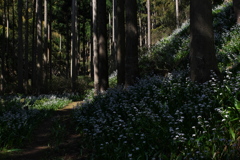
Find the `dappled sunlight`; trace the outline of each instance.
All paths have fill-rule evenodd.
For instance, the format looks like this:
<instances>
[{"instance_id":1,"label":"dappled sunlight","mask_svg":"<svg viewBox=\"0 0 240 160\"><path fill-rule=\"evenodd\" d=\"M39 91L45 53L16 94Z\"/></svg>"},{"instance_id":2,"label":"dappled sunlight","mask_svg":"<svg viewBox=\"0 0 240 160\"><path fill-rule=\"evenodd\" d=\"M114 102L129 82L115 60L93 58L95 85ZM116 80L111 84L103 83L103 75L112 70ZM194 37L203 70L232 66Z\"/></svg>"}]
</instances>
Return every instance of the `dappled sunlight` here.
<instances>
[{"instance_id":1,"label":"dappled sunlight","mask_svg":"<svg viewBox=\"0 0 240 160\"><path fill-rule=\"evenodd\" d=\"M223 155L226 155L235 158L240 156L233 146L236 142L238 130L239 110L239 101L238 97L240 88L240 72L235 76L228 70L222 84L217 80L215 75L212 76L211 80L203 84L196 84L190 81L187 75L188 71L174 72L166 77L155 76L142 79L135 85L130 87L126 90L118 89L110 89L105 93L94 98L81 106L75 110L75 120L78 124L77 127L80 133L84 133L87 143L84 147L97 149L92 155L97 159L105 159L121 157L120 159L133 159L142 157L155 158L164 158L168 157L176 158L183 157L187 159L195 158L200 159L208 159L215 156L216 160ZM228 149L224 150L227 145Z\"/></svg>"}]
</instances>

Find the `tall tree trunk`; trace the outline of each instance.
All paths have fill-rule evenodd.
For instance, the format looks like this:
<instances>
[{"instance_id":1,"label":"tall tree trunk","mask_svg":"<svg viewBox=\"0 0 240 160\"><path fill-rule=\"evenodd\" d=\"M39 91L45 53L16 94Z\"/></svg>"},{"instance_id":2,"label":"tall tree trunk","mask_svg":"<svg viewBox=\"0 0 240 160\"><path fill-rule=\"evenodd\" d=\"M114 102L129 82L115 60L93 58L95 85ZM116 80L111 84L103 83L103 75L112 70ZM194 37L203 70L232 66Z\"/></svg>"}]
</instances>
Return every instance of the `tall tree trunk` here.
<instances>
[{"instance_id":1,"label":"tall tree trunk","mask_svg":"<svg viewBox=\"0 0 240 160\"><path fill-rule=\"evenodd\" d=\"M85 26L86 28L85 24L85 20L86 22L85 17L83 17L83 26L82 30L83 38L82 40L83 48L82 56L81 56L83 60L83 71L82 69L83 75L86 75L86 67L87 69L86 64L86 33Z\"/></svg>"},{"instance_id":2,"label":"tall tree trunk","mask_svg":"<svg viewBox=\"0 0 240 160\"><path fill-rule=\"evenodd\" d=\"M112 50L113 64L112 64L113 66L113 70L116 70L116 67L117 63L116 65L117 53L117 48L116 44L117 38L117 31L118 33L117 26L117 0L113 0L113 5L112 20Z\"/></svg>"},{"instance_id":3,"label":"tall tree trunk","mask_svg":"<svg viewBox=\"0 0 240 160\"><path fill-rule=\"evenodd\" d=\"M125 87L127 87L134 84L136 80L136 79L139 75L138 62L138 40L137 21L137 4L136 0L127 0L125 1L126 15L126 51L125 78Z\"/></svg>"},{"instance_id":4,"label":"tall tree trunk","mask_svg":"<svg viewBox=\"0 0 240 160\"><path fill-rule=\"evenodd\" d=\"M72 87L72 91L75 91L76 89L76 80L77 76L76 69L77 68L76 63L77 65L76 60L76 55L78 51L77 42L77 0L72 0L72 18L71 35L71 71Z\"/></svg>"},{"instance_id":5,"label":"tall tree trunk","mask_svg":"<svg viewBox=\"0 0 240 160\"><path fill-rule=\"evenodd\" d=\"M1 64L0 77L0 93L4 93L4 80L5 74L4 76L5 70L5 61L6 45L7 39L6 35L6 31L5 29L7 26L7 3L8 2L4 1L3 8L3 23L2 32L3 37L1 38L2 42L1 45L2 49L1 47L2 54L0 55L1 59L1 63L0 66Z\"/></svg>"},{"instance_id":6,"label":"tall tree trunk","mask_svg":"<svg viewBox=\"0 0 240 160\"><path fill-rule=\"evenodd\" d=\"M93 36L93 57L94 73L94 83L95 95L99 94L100 90L99 85L99 72L98 68L99 68L98 64L99 60L98 47L97 43L98 44L97 40L98 40L97 23L97 0L92 0L92 23L93 29L92 27L93 32L92 30Z\"/></svg>"},{"instance_id":7,"label":"tall tree trunk","mask_svg":"<svg viewBox=\"0 0 240 160\"><path fill-rule=\"evenodd\" d=\"M31 85L33 91L36 91L37 85L37 70L36 65L37 67L36 62L37 64L36 57L37 59L36 54L36 49L37 43L35 34L36 30L36 0L33 0L33 20L32 25L33 23L32 28L32 73L31 77L32 75L31 80L32 80Z\"/></svg>"},{"instance_id":8,"label":"tall tree trunk","mask_svg":"<svg viewBox=\"0 0 240 160\"><path fill-rule=\"evenodd\" d=\"M233 5L236 18L237 24L240 24L240 0L233 0Z\"/></svg>"},{"instance_id":9,"label":"tall tree trunk","mask_svg":"<svg viewBox=\"0 0 240 160\"><path fill-rule=\"evenodd\" d=\"M29 51L28 52L29 46L28 48L29 44L28 42L29 36L29 32L28 34L29 28L29 14L28 10L29 8L29 4L28 0L26 0L25 5L26 9L24 10L26 10L25 17L25 55L24 60L25 58L24 69L24 77L25 81L24 84L25 92L27 95L28 89L28 79L29 69L28 65L29 61L28 59Z\"/></svg>"},{"instance_id":10,"label":"tall tree trunk","mask_svg":"<svg viewBox=\"0 0 240 160\"><path fill-rule=\"evenodd\" d=\"M176 8L176 25L178 29L179 27L179 0L175 0L176 2L175 6Z\"/></svg>"},{"instance_id":11,"label":"tall tree trunk","mask_svg":"<svg viewBox=\"0 0 240 160\"><path fill-rule=\"evenodd\" d=\"M94 61L93 63L94 59L94 48L93 50L94 46L93 46L94 44L93 43L94 39L93 41L94 29L96 29L92 27L94 27L94 23L97 23L92 20L95 20L96 22L96 14L94 15L93 12L94 12L93 7L94 7L93 5L93 1L91 1L91 5L92 3L91 8L92 6L91 11L92 9L91 14L91 18L92 16L91 20L91 25L90 40L90 45L89 49L90 59L90 67L89 65L90 69L90 74L89 74L92 80L95 82L94 77ZM95 16L94 18L93 15ZM96 12L96 10L94 11ZM94 86L95 88L95 85Z\"/></svg>"},{"instance_id":12,"label":"tall tree trunk","mask_svg":"<svg viewBox=\"0 0 240 160\"><path fill-rule=\"evenodd\" d=\"M52 4L51 0L49 0L49 14L48 29L48 49L47 53L48 55L49 71L49 76L50 84L51 86L52 76Z\"/></svg>"},{"instance_id":13,"label":"tall tree trunk","mask_svg":"<svg viewBox=\"0 0 240 160\"><path fill-rule=\"evenodd\" d=\"M70 68L71 68L70 64L71 66L70 61L71 47L72 46L68 44L71 44L71 36L69 32L69 29L67 29L66 34L66 79L69 79L71 73Z\"/></svg>"},{"instance_id":14,"label":"tall tree trunk","mask_svg":"<svg viewBox=\"0 0 240 160\"><path fill-rule=\"evenodd\" d=\"M48 74L49 74L47 70L48 60L47 60L48 44L48 0L44 0L44 45L43 49L44 47L43 52L43 84L45 87L43 88L48 88Z\"/></svg>"},{"instance_id":15,"label":"tall tree trunk","mask_svg":"<svg viewBox=\"0 0 240 160\"><path fill-rule=\"evenodd\" d=\"M215 54L214 41L213 28L212 21L213 23L212 12L212 1L210 0L191 0L190 3L190 30L191 34L190 47L190 64L191 72L190 70L192 82L193 81L203 83L210 79L211 71L213 71L219 75L219 71L217 66L217 62Z\"/></svg>"},{"instance_id":16,"label":"tall tree trunk","mask_svg":"<svg viewBox=\"0 0 240 160\"><path fill-rule=\"evenodd\" d=\"M15 70L16 68L14 67L18 67L15 65L19 63L17 61L16 59L17 55L15 54L19 52L15 52L16 48L15 47L15 25L13 24L17 24L15 22L15 0L13 0L12 3L12 24L13 22L12 31L12 50L11 54L6 54L11 56L9 57L12 58L12 67L10 63L9 67L11 67ZM10 48L9 51L11 50Z\"/></svg>"},{"instance_id":17,"label":"tall tree trunk","mask_svg":"<svg viewBox=\"0 0 240 160\"><path fill-rule=\"evenodd\" d=\"M23 2L22 0L18 0L18 67L17 71L18 83L18 91L19 93L23 93L23 64L23 34L22 29L23 23L22 16Z\"/></svg>"},{"instance_id":18,"label":"tall tree trunk","mask_svg":"<svg viewBox=\"0 0 240 160\"><path fill-rule=\"evenodd\" d=\"M98 35L99 53L99 84L100 92L103 92L107 90L108 86L108 63L107 44L107 29L106 24L107 20L106 15L106 2L105 0L101 0L99 1L98 2Z\"/></svg>"},{"instance_id":19,"label":"tall tree trunk","mask_svg":"<svg viewBox=\"0 0 240 160\"><path fill-rule=\"evenodd\" d=\"M7 7L6 18L6 50L5 57L6 61L5 64L6 62L6 67L8 71L10 70L10 66L12 66L8 63L10 63L9 58L9 54L11 59L13 56L14 58L13 53L14 52L10 52L9 45L10 47L9 43L10 45L10 36L9 32L10 28L9 22L10 24L10 15L9 17L10 13L9 9L10 7L10 1L7 1L7 5L6 9ZM14 32L14 29L13 30Z\"/></svg>"},{"instance_id":20,"label":"tall tree trunk","mask_svg":"<svg viewBox=\"0 0 240 160\"><path fill-rule=\"evenodd\" d=\"M36 47L37 59L37 90L39 94L42 91L43 87L43 50L42 46L43 42L42 31L42 12L42 0L37 0L36 6L37 14L36 12L37 20L37 45Z\"/></svg>"},{"instance_id":21,"label":"tall tree trunk","mask_svg":"<svg viewBox=\"0 0 240 160\"><path fill-rule=\"evenodd\" d=\"M147 17L148 21L148 48L150 48L151 44L151 7L150 9L151 4L150 0L147 0L147 11L148 19Z\"/></svg>"},{"instance_id":22,"label":"tall tree trunk","mask_svg":"<svg viewBox=\"0 0 240 160\"><path fill-rule=\"evenodd\" d=\"M139 47L142 48L143 44L142 31L143 30L142 27L142 23L141 14L138 19L139 19Z\"/></svg>"},{"instance_id":23,"label":"tall tree trunk","mask_svg":"<svg viewBox=\"0 0 240 160\"><path fill-rule=\"evenodd\" d=\"M118 29L117 36L117 72L118 70L117 79L117 84L120 85L124 85L125 81L125 26L124 19L125 21L124 12L124 8L125 0L117 0L117 31Z\"/></svg>"}]
</instances>

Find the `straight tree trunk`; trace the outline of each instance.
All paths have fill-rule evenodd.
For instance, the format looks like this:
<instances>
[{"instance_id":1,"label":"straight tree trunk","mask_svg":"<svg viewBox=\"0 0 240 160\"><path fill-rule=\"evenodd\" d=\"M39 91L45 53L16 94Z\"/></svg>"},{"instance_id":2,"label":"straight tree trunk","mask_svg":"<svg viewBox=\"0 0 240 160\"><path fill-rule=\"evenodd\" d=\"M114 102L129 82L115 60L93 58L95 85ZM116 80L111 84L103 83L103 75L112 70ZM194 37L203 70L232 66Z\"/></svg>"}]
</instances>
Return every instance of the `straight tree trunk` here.
<instances>
[{"instance_id":1,"label":"straight tree trunk","mask_svg":"<svg viewBox=\"0 0 240 160\"><path fill-rule=\"evenodd\" d=\"M44 39L43 43L44 41L43 57L43 83L46 88L48 88L48 73L47 68L48 62L47 58L48 44L48 0L44 0Z\"/></svg>"},{"instance_id":2,"label":"straight tree trunk","mask_svg":"<svg viewBox=\"0 0 240 160\"><path fill-rule=\"evenodd\" d=\"M3 22L2 32L3 37L1 38L2 42L1 45L2 49L1 47L2 54L0 55L1 59L1 64L0 79L0 93L4 93L4 81L5 65L5 61L6 45L7 39L6 35L6 31L5 29L7 25L7 3L8 2L4 1L3 8L3 18L2 16Z\"/></svg>"},{"instance_id":3,"label":"straight tree trunk","mask_svg":"<svg viewBox=\"0 0 240 160\"><path fill-rule=\"evenodd\" d=\"M7 3L6 10L7 8L6 17L6 47L5 60L5 64L6 68L10 68L11 64L10 66L10 61L8 60L13 57L14 57L13 52L10 52L9 45L10 47L10 35L9 33L10 27L9 23L10 25L10 1L7 1ZM14 32L14 26L13 28L13 34ZM13 51L14 49L14 44L13 46ZM14 41L14 36L13 39L12 41ZM9 57L10 54L10 58Z\"/></svg>"},{"instance_id":4,"label":"straight tree trunk","mask_svg":"<svg viewBox=\"0 0 240 160\"><path fill-rule=\"evenodd\" d=\"M10 54L10 58L12 58L12 67L10 63L9 68L10 66L15 69L16 66L17 68L16 64L18 64L18 61L16 59L17 55L15 54L19 52L15 52L16 48L15 47L15 28L13 24L12 29L12 48L11 46L12 50L11 55L10 53L9 56ZM15 7L14 3L15 5L15 0L13 0L12 3L12 23L15 24L16 24L15 21ZM10 51L11 49L8 49L8 51ZM8 9L10 8L9 6ZM8 53L10 52L8 52L6 52Z\"/></svg>"},{"instance_id":5,"label":"straight tree trunk","mask_svg":"<svg viewBox=\"0 0 240 160\"><path fill-rule=\"evenodd\" d=\"M127 0L125 1L126 17L126 51L125 78L125 87L127 87L134 84L136 82L136 78L139 76L138 61L138 40L137 21L137 4L136 0Z\"/></svg>"},{"instance_id":6,"label":"straight tree trunk","mask_svg":"<svg viewBox=\"0 0 240 160\"><path fill-rule=\"evenodd\" d=\"M117 0L117 31L118 29L117 36L117 71L118 71L117 78L117 84L120 85L124 85L125 83L125 26L124 19L125 21L124 12L124 8L125 0Z\"/></svg>"},{"instance_id":7,"label":"straight tree trunk","mask_svg":"<svg viewBox=\"0 0 240 160\"><path fill-rule=\"evenodd\" d=\"M239 23L240 25L240 0L233 0L233 5L236 19L238 25Z\"/></svg>"},{"instance_id":8,"label":"straight tree trunk","mask_svg":"<svg viewBox=\"0 0 240 160\"><path fill-rule=\"evenodd\" d=\"M36 91L37 85L37 67L36 69L37 64L35 63L37 63L36 58L37 58L36 53L36 48L37 44L36 37L36 0L33 0L33 20L32 25L33 23L32 28L32 74L31 81L32 79L31 86L33 91Z\"/></svg>"},{"instance_id":9,"label":"straight tree trunk","mask_svg":"<svg viewBox=\"0 0 240 160\"><path fill-rule=\"evenodd\" d=\"M175 0L176 2L175 7L176 5L176 25L178 29L179 27L179 0Z\"/></svg>"},{"instance_id":10,"label":"straight tree trunk","mask_svg":"<svg viewBox=\"0 0 240 160\"><path fill-rule=\"evenodd\" d=\"M99 59L98 48L97 43L98 45L97 39L98 41L97 24L97 0L92 0L92 25L93 29L92 27L93 32L92 30L93 36L93 58L94 74L94 83L95 95L98 95L100 91L99 84L99 69L98 71L99 65L98 63Z\"/></svg>"},{"instance_id":11,"label":"straight tree trunk","mask_svg":"<svg viewBox=\"0 0 240 160\"><path fill-rule=\"evenodd\" d=\"M106 13L106 1L104 0L99 0L98 3L98 36L99 54L99 59L98 57L99 63L99 84L100 92L103 92L107 90L108 86L108 63L107 44L107 29L106 24L107 20Z\"/></svg>"},{"instance_id":12,"label":"straight tree trunk","mask_svg":"<svg viewBox=\"0 0 240 160\"><path fill-rule=\"evenodd\" d=\"M42 46L43 42L42 31L42 17L43 19L42 12L42 0L37 0L36 7L37 11L36 15L37 17L37 44L36 48L37 58L38 61L37 62L37 92L40 93L42 91L43 87L43 50Z\"/></svg>"},{"instance_id":13,"label":"straight tree trunk","mask_svg":"<svg viewBox=\"0 0 240 160\"><path fill-rule=\"evenodd\" d=\"M72 18L71 35L71 71L72 87L72 88L73 93L76 89L76 80L77 76L76 69L77 68L76 65L77 64L76 61L76 55L78 50L76 49L78 49L77 44L77 0L72 0Z\"/></svg>"},{"instance_id":14,"label":"straight tree trunk","mask_svg":"<svg viewBox=\"0 0 240 160\"><path fill-rule=\"evenodd\" d=\"M143 30L142 27L142 20L140 15L138 19L140 20L138 20L139 22L139 47L142 48L143 44L142 31Z\"/></svg>"},{"instance_id":15,"label":"straight tree trunk","mask_svg":"<svg viewBox=\"0 0 240 160\"><path fill-rule=\"evenodd\" d=\"M26 31L25 36L25 55L24 60L25 58L24 69L24 77L25 81L24 84L25 92L27 95L28 91L28 79L29 69L28 65L29 61L28 59L29 51L28 52L29 46L28 48L29 44L28 42L29 38L29 14L28 10L29 8L29 4L28 0L26 0L25 5L26 9L24 10L26 10L25 17L25 33Z\"/></svg>"},{"instance_id":16,"label":"straight tree trunk","mask_svg":"<svg viewBox=\"0 0 240 160\"><path fill-rule=\"evenodd\" d=\"M150 48L151 44L151 7L150 9L151 4L150 0L147 0L147 11L148 19L147 17L148 21L148 48Z\"/></svg>"},{"instance_id":17,"label":"straight tree trunk","mask_svg":"<svg viewBox=\"0 0 240 160\"><path fill-rule=\"evenodd\" d=\"M18 83L18 91L19 93L23 93L23 64L23 36L22 25L23 27L22 14L23 2L22 0L18 0L18 67L17 71Z\"/></svg>"},{"instance_id":18,"label":"straight tree trunk","mask_svg":"<svg viewBox=\"0 0 240 160\"><path fill-rule=\"evenodd\" d=\"M51 13L52 9L52 4L51 0L49 0L49 14L48 29L48 46L47 53L49 68L49 77L50 85L51 87L52 75L52 11Z\"/></svg>"},{"instance_id":19,"label":"straight tree trunk","mask_svg":"<svg viewBox=\"0 0 240 160\"><path fill-rule=\"evenodd\" d=\"M93 17L93 2L92 0L91 5L92 3L91 8L92 6L91 11L92 9L91 14L91 18L92 16L91 21L91 27L90 38L91 36L90 41L89 51L90 57L90 67L89 65L90 69L90 74L89 74L92 80L94 81L94 64L93 60L94 62L94 58L93 43L93 34L94 36L93 32L94 32L93 24L94 26L93 19L94 18L96 18L96 14L95 17Z\"/></svg>"},{"instance_id":20,"label":"straight tree trunk","mask_svg":"<svg viewBox=\"0 0 240 160\"><path fill-rule=\"evenodd\" d=\"M212 1L210 0L191 0L190 3L190 31L191 35L190 46L190 73L192 81L197 81L195 82L203 83L209 80L210 79L211 71L215 72L215 73L219 74L215 53L214 40L213 27L212 22L213 24L212 11Z\"/></svg>"},{"instance_id":21,"label":"straight tree trunk","mask_svg":"<svg viewBox=\"0 0 240 160\"><path fill-rule=\"evenodd\" d=\"M69 29L67 29L66 34L66 79L70 79L69 78L71 75L71 68L70 64L71 66L70 61L70 60L71 56L70 58L71 50L71 45L68 44L71 44L71 36L69 32Z\"/></svg>"},{"instance_id":22,"label":"straight tree trunk","mask_svg":"<svg viewBox=\"0 0 240 160\"><path fill-rule=\"evenodd\" d=\"M83 37L82 42L83 46L82 44L83 48L82 56L83 62L83 71L82 69L83 75L86 75L86 67L87 69L86 64L86 35L85 26L86 28L85 24L86 20L85 22L85 17L83 17L83 26L82 31Z\"/></svg>"},{"instance_id":23,"label":"straight tree trunk","mask_svg":"<svg viewBox=\"0 0 240 160\"><path fill-rule=\"evenodd\" d=\"M117 31L118 33L117 26L117 0L113 0L113 4L112 19L112 49L113 65L113 69L116 70L116 66L117 64L116 65L117 53L117 48L116 44L117 40Z\"/></svg>"}]
</instances>

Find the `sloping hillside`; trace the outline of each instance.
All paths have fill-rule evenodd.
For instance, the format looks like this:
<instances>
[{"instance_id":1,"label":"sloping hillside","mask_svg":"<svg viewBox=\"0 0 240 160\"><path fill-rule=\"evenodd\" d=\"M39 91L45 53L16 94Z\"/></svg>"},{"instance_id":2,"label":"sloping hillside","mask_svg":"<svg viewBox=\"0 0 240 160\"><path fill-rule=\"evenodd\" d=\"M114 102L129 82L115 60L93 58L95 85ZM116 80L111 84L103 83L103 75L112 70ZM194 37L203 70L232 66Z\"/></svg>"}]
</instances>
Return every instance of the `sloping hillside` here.
<instances>
[{"instance_id":1,"label":"sloping hillside","mask_svg":"<svg viewBox=\"0 0 240 160\"><path fill-rule=\"evenodd\" d=\"M189 21L186 21L181 27L173 32L171 36L162 39L153 46L150 51L142 55L140 59L140 68L142 74L152 74L148 72L150 71L155 74L163 74L169 71L176 70L186 69L188 66L188 58L189 50L190 36ZM213 10L214 21L213 22L215 38L216 55L219 63L219 67L221 71L229 69L238 70L235 68L239 68L240 54L239 55L240 47L240 26L236 25L233 13L232 3L224 3Z\"/></svg>"}]
</instances>

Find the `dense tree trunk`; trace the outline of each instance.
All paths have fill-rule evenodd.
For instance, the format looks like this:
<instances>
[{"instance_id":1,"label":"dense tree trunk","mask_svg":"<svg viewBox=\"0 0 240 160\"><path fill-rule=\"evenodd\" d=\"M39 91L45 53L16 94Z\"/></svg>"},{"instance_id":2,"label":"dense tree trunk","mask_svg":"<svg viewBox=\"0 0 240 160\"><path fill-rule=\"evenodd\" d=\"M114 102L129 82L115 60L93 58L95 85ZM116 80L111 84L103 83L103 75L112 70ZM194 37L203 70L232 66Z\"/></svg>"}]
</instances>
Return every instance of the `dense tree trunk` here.
<instances>
[{"instance_id":1,"label":"dense tree trunk","mask_svg":"<svg viewBox=\"0 0 240 160\"><path fill-rule=\"evenodd\" d=\"M77 74L76 70L77 66L75 65L77 65L76 60L76 55L78 51L77 42L77 0L72 0L72 18L71 35L71 71L72 89L73 93L76 89L76 84Z\"/></svg>"},{"instance_id":2,"label":"dense tree trunk","mask_svg":"<svg viewBox=\"0 0 240 160\"><path fill-rule=\"evenodd\" d=\"M23 64L23 28L22 30L23 22L22 17L23 13L22 15L23 2L22 0L18 0L18 67L17 71L18 83L18 91L19 93L23 93Z\"/></svg>"},{"instance_id":3,"label":"dense tree trunk","mask_svg":"<svg viewBox=\"0 0 240 160\"><path fill-rule=\"evenodd\" d=\"M192 81L203 83L210 79L211 71L215 72L215 73L219 74L219 71L217 66L217 62L215 54L214 41L213 28L212 24L213 20L212 15L212 1L210 0L191 0L190 5L190 30L191 34L190 51L190 59L191 77Z\"/></svg>"},{"instance_id":4,"label":"dense tree trunk","mask_svg":"<svg viewBox=\"0 0 240 160\"><path fill-rule=\"evenodd\" d=\"M240 25L240 0L233 0L233 5L236 19L238 25L239 23Z\"/></svg>"},{"instance_id":5,"label":"dense tree trunk","mask_svg":"<svg viewBox=\"0 0 240 160\"><path fill-rule=\"evenodd\" d=\"M71 36L69 35L69 31L67 28L66 35L66 79L69 79L70 75L70 71L71 72L70 70L71 66L70 68L71 63L70 65L70 59L71 45L68 44L71 44Z\"/></svg>"},{"instance_id":6,"label":"dense tree trunk","mask_svg":"<svg viewBox=\"0 0 240 160\"><path fill-rule=\"evenodd\" d=\"M175 0L176 2L175 6L176 8L176 25L178 29L179 26L179 0Z\"/></svg>"},{"instance_id":7,"label":"dense tree trunk","mask_svg":"<svg viewBox=\"0 0 240 160\"><path fill-rule=\"evenodd\" d=\"M37 75L36 60L37 56L36 58L36 49L37 43L35 34L36 30L36 0L33 0L33 18L32 22L33 20L32 25L32 77L31 81L32 80L31 84L32 90L36 91L37 85Z\"/></svg>"},{"instance_id":8,"label":"dense tree trunk","mask_svg":"<svg viewBox=\"0 0 240 160\"><path fill-rule=\"evenodd\" d=\"M6 47L7 43L6 45L7 40L6 33L5 34L6 30L7 29L5 29L7 25L7 3L8 2L4 1L3 8L3 18L2 16L3 21L2 34L3 32L1 39L2 43L1 44L1 52L2 54L0 55L1 59L1 64L0 62L1 67L0 74L0 93L3 93L4 91L4 80L5 74L4 76L5 70L5 59Z\"/></svg>"},{"instance_id":9,"label":"dense tree trunk","mask_svg":"<svg viewBox=\"0 0 240 160\"><path fill-rule=\"evenodd\" d=\"M86 63L86 44L87 46L86 41L86 35L85 26L86 28L85 24L86 20L85 22L85 17L83 17L83 25L82 32L83 36L82 41L83 46L82 44L83 47L81 56L83 60L83 65L82 69L83 67L82 71L83 75L86 75L86 68L87 70Z\"/></svg>"},{"instance_id":10,"label":"dense tree trunk","mask_svg":"<svg viewBox=\"0 0 240 160\"><path fill-rule=\"evenodd\" d=\"M13 0L12 3L12 24L13 22L12 31L12 50L11 54L9 54L10 56L11 59L12 57L12 67L10 64L8 68L13 67L11 68L15 68L14 65L18 63L16 59L17 56L15 50L16 50L15 47L15 23L16 25L15 20L15 0ZM9 6L8 9L10 8ZM8 50L10 51L10 49ZM10 52L8 52L6 52L8 53ZM8 54L7 55L8 57Z\"/></svg>"},{"instance_id":11,"label":"dense tree trunk","mask_svg":"<svg viewBox=\"0 0 240 160\"><path fill-rule=\"evenodd\" d=\"M125 78L125 86L127 87L134 84L139 74L138 65L138 44L137 17L137 4L136 0L127 0L125 1L126 15L126 51Z\"/></svg>"},{"instance_id":12,"label":"dense tree trunk","mask_svg":"<svg viewBox=\"0 0 240 160\"><path fill-rule=\"evenodd\" d=\"M148 27L148 48L150 48L151 44L151 7L150 9L151 4L150 0L147 0L147 13Z\"/></svg>"},{"instance_id":13,"label":"dense tree trunk","mask_svg":"<svg viewBox=\"0 0 240 160\"><path fill-rule=\"evenodd\" d=\"M43 45L42 28L42 17L43 19L42 12L42 0L37 0L36 7L37 13L36 11L37 21L37 44L36 48L37 58L37 92L40 93L43 88L43 50L42 45Z\"/></svg>"},{"instance_id":14,"label":"dense tree trunk","mask_svg":"<svg viewBox=\"0 0 240 160\"><path fill-rule=\"evenodd\" d=\"M94 26L93 19L94 18L96 19L96 14L95 17L93 17L93 5L91 5L91 25L90 40L89 52L90 56L89 54L90 58L90 67L89 65L90 69L90 74L89 74L92 80L94 81L94 61L93 63L94 59L94 55L93 46L94 48L93 43L93 33L94 31L93 24ZM93 1L91 1L91 4L93 4Z\"/></svg>"},{"instance_id":15,"label":"dense tree trunk","mask_svg":"<svg viewBox=\"0 0 240 160\"><path fill-rule=\"evenodd\" d=\"M51 86L52 76L52 5L51 0L49 0L49 14L48 29L48 47L47 51L49 68L48 72L49 70L49 82Z\"/></svg>"},{"instance_id":16,"label":"dense tree trunk","mask_svg":"<svg viewBox=\"0 0 240 160\"><path fill-rule=\"evenodd\" d=\"M43 87L48 89L48 74L49 74L47 70L48 61L47 58L48 42L48 0L44 0L44 40L43 55L43 83L45 87Z\"/></svg>"},{"instance_id":17,"label":"dense tree trunk","mask_svg":"<svg viewBox=\"0 0 240 160\"><path fill-rule=\"evenodd\" d=\"M103 92L107 90L108 86L108 63L107 44L107 28L106 24L107 20L106 13L106 1L104 0L99 0L98 3L98 36L99 54L99 59L98 57L99 63L99 84L100 92Z\"/></svg>"},{"instance_id":18,"label":"dense tree trunk","mask_svg":"<svg viewBox=\"0 0 240 160\"><path fill-rule=\"evenodd\" d=\"M98 67L99 69L98 64L99 60L98 59L99 56L98 51L98 47L97 43L98 45L97 39L98 41L97 24L97 0L92 0L92 25L93 41L93 58L94 74L94 83L95 95L99 94L100 90L99 85L99 72Z\"/></svg>"},{"instance_id":19,"label":"dense tree trunk","mask_svg":"<svg viewBox=\"0 0 240 160\"><path fill-rule=\"evenodd\" d=\"M118 29L117 36L117 71L118 71L117 78L117 84L120 85L124 85L125 81L125 31L124 10L124 6L125 0L117 0L117 31Z\"/></svg>"},{"instance_id":20,"label":"dense tree trunk","mask_svg":"<svg viewBox=\"0 0 240 160\"><path fill-rule=\"evenodd\" d=\"M141 49L143 45L143 41L142 30L143 30L142 23L141 14L138 19L139 23L138 21L139 27L139 46Z\"/></svg>"},{"instance_id":21,"label":"dense tree trunk","mask_svg":"<svg viewBox=\"0 0 240 160\"><path fill-rule=\"evenodd\" d=\"M117 39L117 31L118 33L117 26L117 0L113 0L113 4L112 8L113 6L112 13L112 62L113 60L112 64L112 66L113 64L112 69L115 71L117 67L117 45L116 47Z\"/></svg>"},{"instance_id":22,"label":"dense tree trunk","mask_svg":"<svg viewBox=\"0 0 240 160\"><path fill-rule=\"evenodd\" d=\"M28 48L29 50L29 42L28 44L29 36L29 14L28 10L29 8L29 4L28 0L26 0L25 5L26 9L25 10L26 14L25 12L25 53L24 60L25 58L24 63L24 80L25 78L24 85L26 95L28 92L28 81L29 67L28 65L29 61L28 57L29 53Z\"/></svg>"}]
</instances>

